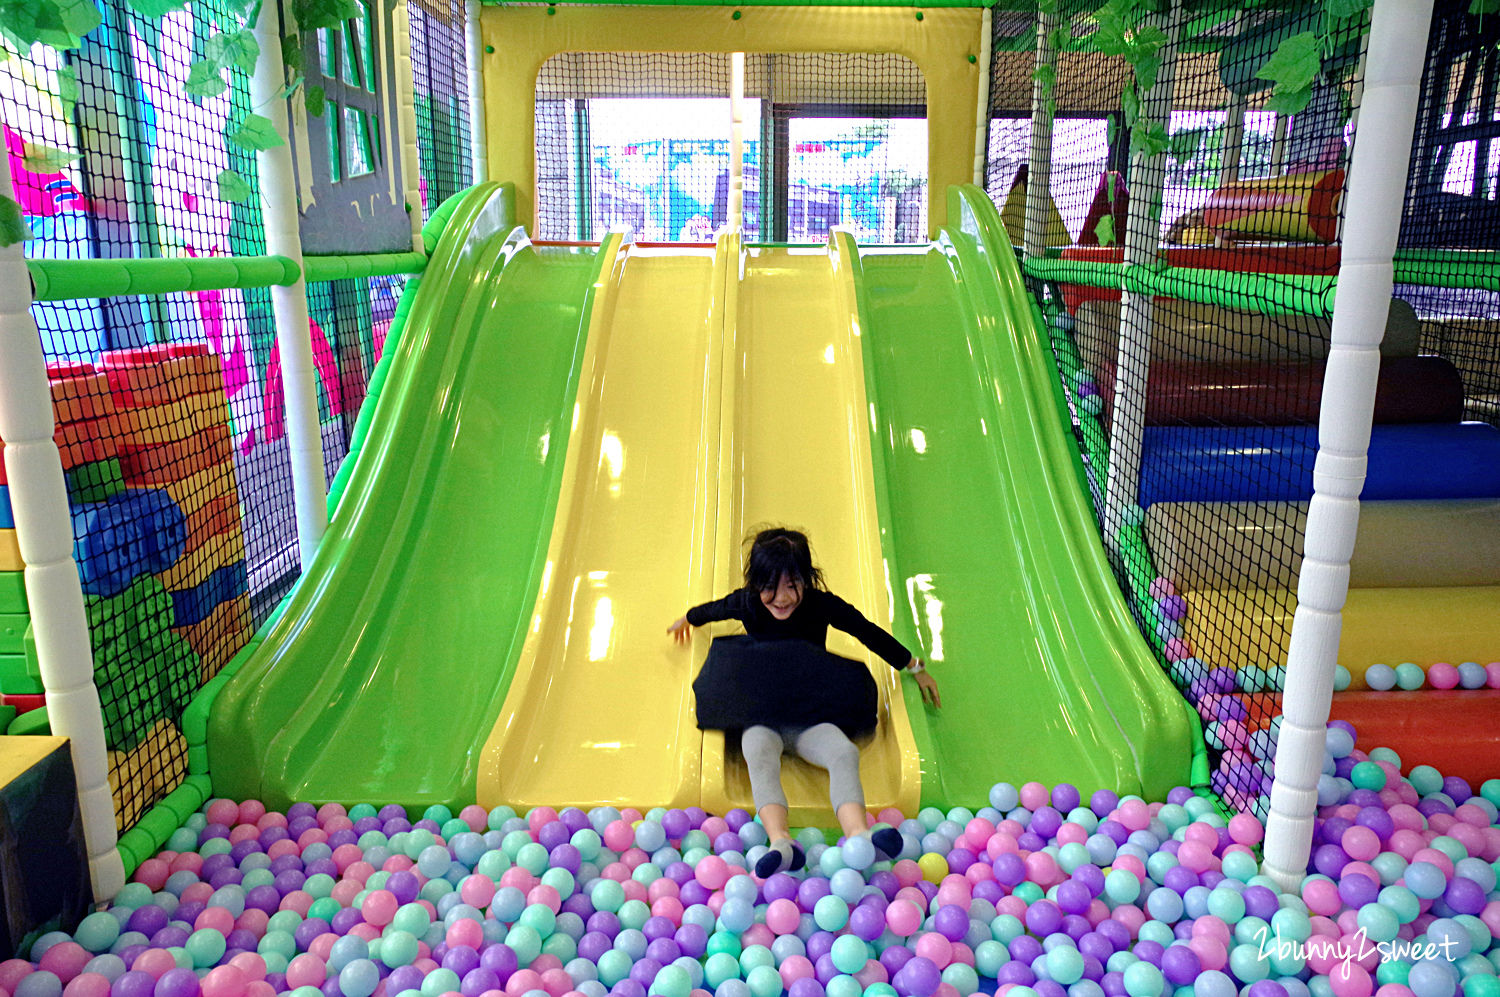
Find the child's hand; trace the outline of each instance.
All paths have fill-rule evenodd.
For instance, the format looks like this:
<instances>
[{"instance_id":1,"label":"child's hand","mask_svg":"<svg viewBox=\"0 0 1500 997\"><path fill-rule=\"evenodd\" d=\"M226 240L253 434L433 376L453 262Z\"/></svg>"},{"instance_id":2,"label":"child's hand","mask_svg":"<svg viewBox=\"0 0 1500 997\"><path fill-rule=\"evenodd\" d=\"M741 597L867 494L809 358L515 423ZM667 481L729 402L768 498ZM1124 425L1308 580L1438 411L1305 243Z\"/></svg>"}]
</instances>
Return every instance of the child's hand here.
<instances>
[{"instance_id":1,"label":"child's hand","mask_svg":"<svg viewBox=\"0 0 1500 997\"><path fill-rule=\"evenodd\" d=\"M690 641L692 626L687 621L685 616L679 618L675 621L667 628L667 632L672 635L675 642L679 644L685 644Z\"/></svg>"},{"instance_id":2,"label":"child's hand","mask_svg":"<svg viewBox=\"0 0 1500 997\"><path fill-rule=\"evenodd\" d=\"M918 686L924 701L936 708L941 708L941 697L935 680L930 673L924 670L913 676L914 680Z\"/></svg>"}]
</instances>

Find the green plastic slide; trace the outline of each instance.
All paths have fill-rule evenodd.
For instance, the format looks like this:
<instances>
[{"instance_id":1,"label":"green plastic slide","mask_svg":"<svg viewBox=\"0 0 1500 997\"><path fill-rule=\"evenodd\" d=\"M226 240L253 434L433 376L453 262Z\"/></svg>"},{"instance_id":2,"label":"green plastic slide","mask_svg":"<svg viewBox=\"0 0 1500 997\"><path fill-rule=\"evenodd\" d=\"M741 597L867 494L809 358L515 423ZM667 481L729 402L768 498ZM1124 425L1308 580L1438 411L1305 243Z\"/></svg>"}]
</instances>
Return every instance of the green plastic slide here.
<instances>
[{"instance_id":1,"label":"green plastic slide","mask_svg":"<svg viewBox=\"0 0 1500 997\"><path fill-rule=\"evenodd\" d=\"M296 590L255 654L223 689L209 719L208 748L215 793L283 808L291 801L383 801L413 806L474 801L477 752L500 710L541 577L573 407L600 251L531 247L511 217L500 186L486 183L464 196L431 259L337 514Z\"/></svg>"},{"instance_id":2,"label":"green plastic slide","mask_svg":"<svg viewBox=\"0 0 1500 997\"><path fill-rule=\"evenodd\" d=\"M992 202L976 187L953 190L948 217L963 221L923 252L866 250L857 279L878 467L877 485L889 575L897 605L897 636L925 649L944 699L941 712L923 708L911 682L906 691L922 758L924 806L982 805L995 781L1073 782L1086 793L1100 787L1162 799L1169 788L1188 783L1193 733L1181 698L1168 682L1129 615L1102 549L1059 398L1054 360L1032 318L1031 304Z\"/></svg>"}]
</instances>

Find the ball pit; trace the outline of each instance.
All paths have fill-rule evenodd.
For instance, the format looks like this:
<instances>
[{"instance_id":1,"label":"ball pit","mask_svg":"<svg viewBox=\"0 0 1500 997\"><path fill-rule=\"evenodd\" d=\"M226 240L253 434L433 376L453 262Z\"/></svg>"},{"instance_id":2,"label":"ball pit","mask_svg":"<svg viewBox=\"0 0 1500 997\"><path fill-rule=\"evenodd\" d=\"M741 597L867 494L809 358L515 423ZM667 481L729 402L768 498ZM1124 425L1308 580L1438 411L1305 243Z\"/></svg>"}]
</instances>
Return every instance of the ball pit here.
<instances>
[{"instance_id":1,"label":"ball pit","mask_svg":"<svg viewBox=\"0 0 1500 997\"><path fill-rule=\"evenodd\" d=\"M1255 855L1264 827L1250 812L1224 819L1209 801L1179 787L1160 803L1100 790L1086 799L1073 785L995 785L984 808L880 815L900 831L905 845L897 862L869 862L859 843L831 842L816 828L801 831L808 868L761 881L746 873L765 848L765 833L743 810L715 817L698 810L531 810L432 807L414 823L401 807L296 804L280 815L253 801L213 800L172 836L169 848L142 863L109 908L89 915L73 933L44 934L22 958L0 962L0 994L19 997L708 997L954 997L980 992L1039 997L1500 997L1499 779L1474 788L1423 765L1402 777L1394 752L1357 750L1351 727L1330 723L1309 874L1295 893L1258 874Z\"/></svg>"}]
</instances>

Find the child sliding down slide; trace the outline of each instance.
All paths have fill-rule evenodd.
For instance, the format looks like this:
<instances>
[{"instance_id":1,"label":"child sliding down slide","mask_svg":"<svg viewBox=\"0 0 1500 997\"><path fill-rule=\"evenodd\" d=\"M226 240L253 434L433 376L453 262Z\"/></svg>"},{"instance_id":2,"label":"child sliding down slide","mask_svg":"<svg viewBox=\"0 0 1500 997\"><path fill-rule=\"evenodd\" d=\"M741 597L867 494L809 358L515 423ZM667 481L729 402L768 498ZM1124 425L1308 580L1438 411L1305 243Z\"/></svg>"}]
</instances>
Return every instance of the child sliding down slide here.
<instances>
[{"instance_id":1,"label":"child sliding down slide","mask_svg":"<svg viewBox=\"0 0 1500 997\"><path fill-rule=\"evenodd\" d=\"M830 798L840 825L847 837L869 837L877 850L892 859L902 850L901 835L891 827L869 832L859 769L859 750L852 740L875 729L877 690L865 666L825 651L826 635L830 625L856 638L898 670L913 676L926 702L941 707L937 684L918 657L854 607L824 588L821 571L813 565L807 536L794 530L776 528L759 531L751 544L744 573L745 585L724 598L694 607L667 628L676 641L686 643L692 627L732 618L743 623L747 635L717 638L694 685L700 729L740 730L755 805L770 841L769 851L756 863L755 874L763 879L784 868L794 871L806 862L801 849L789 836L787 799L781 784L781 755L788 750L829 772Z\"/></svg>"}]
</instances>

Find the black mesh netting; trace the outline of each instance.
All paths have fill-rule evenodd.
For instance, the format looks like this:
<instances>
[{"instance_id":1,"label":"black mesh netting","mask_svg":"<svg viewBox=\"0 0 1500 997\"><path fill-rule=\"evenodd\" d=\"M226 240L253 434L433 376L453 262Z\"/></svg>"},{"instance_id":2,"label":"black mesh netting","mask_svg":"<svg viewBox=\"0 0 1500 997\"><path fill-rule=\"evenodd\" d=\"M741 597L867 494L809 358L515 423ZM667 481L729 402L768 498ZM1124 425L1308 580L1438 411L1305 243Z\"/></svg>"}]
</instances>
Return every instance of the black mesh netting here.
<instances>
[{"instance_id":1,"label":"black mesh netting","mask_svg":"<svg viewBox=\"0 0 1500 997\"><path fill-rule=\"evenodd\" d=\"M182 713L196 691L239 652L298 576L299 564L280 363L270 289L210 287L194 292L40 301L32 307L47 365L102 709L118 823L128 829L188 775L193 761L181 730ZM255 152L224 137L251 112L247 76L228 72L223 92L202 94L191 69L239 23L213 1L148 19L121 2L102 6L103 21L74 50L35 45L24 52L0 37L0 114L16 199L32 237L24 246L29 259L200 258L264 255L266 247ZM326 478L330 481L342 460L375 363L379 358L406 277L376 277L312 283L307 290ZM469 182L466 79L460 7L424 8L412 16L420 143L431 205ZM33 643L24 639L0 646L0 702L15 709L14 731L35 729L44 697ZM0 534L0 607L9 633L22 633L29 611L14 542ZM9 498L0 479L0 533L14 533Z\"/></svg>"},{"instance_id":2,"label":"black mesh netting","mask_svg":"<svg viewBox=\"0 0 1500 997\"><path fill-rule=\"evenodd\" d=\"M608 227L629 225L643 241L708 241L728 217L730 177L729 55L720 53L564 53L544 64L537 82L537 197L540 238L559 240L596 240ZM819 242L835 224L851 227L863 243L911 242L926 239L926 90L916 65L898 55L858 53L747 54L743 235L750 241Z\"/></svg>"},{"instance_id":3,"label":"black mesh netting","mask_svg":"<svg viewBox=\"0 0 1500 997\"><path fill-rule=\"evenodd\" d=\"M1316 444L1316 421L1330 327L1326 286L1337 271L1343 187L1361 84L1364 20L1325 21L1320 13L1253 12L1182 15L1177 23L1140 5L1116 3L1065 22L1049 97L1055 105L1042 253L1023 261L1051 336L1119 581L1147 640L1205 722L1215 790L1229 805L1265 811ZM1030 175L1035 19L996 13L987 186L1017 247L1022 246ZM1300 42L1282 43L1309 32L1320 36L1301 66L1312 80L1300 93L1274 95L1272 80ZM1407 313L1387 337L1386 355L1409 363L1418 345ZM1117 44L1121 35L1138 43L1130 60ZM1121 295L1122 265L1139 283ZM1165 278L1179 273L1192 290L1168 287Z\"/></svg>"}]
</instances>

